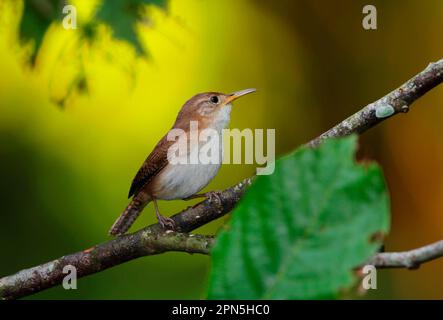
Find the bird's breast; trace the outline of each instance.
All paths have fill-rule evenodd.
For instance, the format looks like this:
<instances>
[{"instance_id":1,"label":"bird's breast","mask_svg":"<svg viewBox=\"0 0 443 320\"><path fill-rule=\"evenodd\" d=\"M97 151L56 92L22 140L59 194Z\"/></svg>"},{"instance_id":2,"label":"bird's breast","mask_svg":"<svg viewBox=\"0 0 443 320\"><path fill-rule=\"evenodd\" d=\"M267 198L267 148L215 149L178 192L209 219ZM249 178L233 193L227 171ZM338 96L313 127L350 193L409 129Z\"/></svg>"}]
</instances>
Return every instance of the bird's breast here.
<instances>
[{"instance_id":1,"label":"bird's breast","mask_svg":"<svg viewBox=\"0 0 443 320\"><path fill-rule=\"evenodd\" d=\"M219 170L221 165L219 164L168 164L152 182L151 191L152 195L156 198L165 200L182 199L189 197L197 193L205 187L215 176Z\"/></svg>"},{"instance_id":2,"label":"bird's breast","mask_svg":"<svg viewBox=\"0 0 443 320\"><path fill-rule=\"evenodd\" d=\"M214 137L196 144L191 148L181 157L176 158L175 164L169 163L155 178L150 185L150 192L155 198L166 200L181 199L189 197L197 193L207 186L212 179L213 179L220 169L223 157L223 140L221 136L221 130L219 130L219 138ZM207 155L214 155L212 157Z\"/></svg>"}]
</instances>

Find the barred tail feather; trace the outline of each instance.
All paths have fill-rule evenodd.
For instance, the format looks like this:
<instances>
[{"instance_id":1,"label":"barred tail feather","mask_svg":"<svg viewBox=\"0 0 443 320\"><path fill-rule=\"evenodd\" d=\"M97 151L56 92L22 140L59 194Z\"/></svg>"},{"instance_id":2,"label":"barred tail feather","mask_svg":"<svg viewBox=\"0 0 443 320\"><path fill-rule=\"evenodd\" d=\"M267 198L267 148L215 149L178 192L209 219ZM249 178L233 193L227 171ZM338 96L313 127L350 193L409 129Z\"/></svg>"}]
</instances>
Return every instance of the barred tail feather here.
<instances>
[{"instance_id":1,"label":"barred tail feather","mask_svg":"<svg viewBox=\"0 0 443 320\"><path fill-rule=\"evenodd\" d=\"M115 222L109 231L109 235L115 236L123 234L131 227L149 201L141 201L135 197L129 204L123 212Z\"/></svg>"}]
</instances>

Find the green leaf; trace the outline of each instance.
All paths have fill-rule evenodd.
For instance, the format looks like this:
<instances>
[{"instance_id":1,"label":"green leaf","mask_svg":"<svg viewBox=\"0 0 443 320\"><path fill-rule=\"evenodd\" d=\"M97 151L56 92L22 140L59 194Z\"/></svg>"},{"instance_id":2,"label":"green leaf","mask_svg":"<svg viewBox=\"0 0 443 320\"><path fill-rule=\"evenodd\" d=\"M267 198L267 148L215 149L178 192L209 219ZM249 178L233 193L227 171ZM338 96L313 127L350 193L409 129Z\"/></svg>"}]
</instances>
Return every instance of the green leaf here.
<instances>
[{"instance_id":1,"label":"green leaf","mask_svg":"<svg viewBox=\"0 0 443 320\"><path fill-rule=\"evenodd\" d=\"M337 297L340 292L354 284L353 268L359 266L375 253L380 244L374 235L387 232L389 227L389 200L381 171L376 164L357 165L354 160L356 137L352 136L343 139L326 141L316 149L304 147L277 161L274 174L267 176L259 176L238 205L227 228L219 234L212 252L212 267L209 286L209 298L218 299L308 299Z\"/></svg>"},{"instance_id":2,"label":"green leaf","mask_svg":"<svg viewBox=\"0 0 443 320\"><path fill-rule=\"evenodd\" d=\"M96 19L102 22L110 27L115 38L127 41L134 46L138 54L145 53L136 34L135 26L142 18L140 14L143 5L154 5L162 8L166 8L167 0L104 0L98 7L96 15ZM20 38L23 42L34 41L34 49L30 59L33 65L39 49L42 43L45 34L51 24L55 21L61 21L63 17L62 8L69 2L65 0L24 0L23 13L19 30ZM79 27L86 39L93 39L95 34L95 25L97 21L84 23Z\"/></svg>"},{"instance_id":3,"label":"green leaf","mask_svg":"<svg viewBox=\"0 0 443 320\"><path fill-rule=\"evenodd\" d=\"M145 52L137 36L135 28L136 22L141 20L140 12L143 6L149 4L161 7L166 7L166 0L114 0L110 1L103 1L96 14L96 18L100 21L110 26L113 33L113 37L119 39L127 41L134 46L138 54L143 54Z\"/></svg>"},{"instance_id":4,"label":"green leaf","mask_svg":"<svg viewBox=\"0 0 443 320\"><path fill-rule=\"evenodd\" d=\"M31 58L31 62L35 64L35 59L44 37L45 33L49 27L53 20L60 19L62 15L62 8L65 0L28 0L24 1L24 5L22 18L20 24L19 32L20 38L23 42L32 41L34 42L34 49Z\"/></svg>"}]
</instances>

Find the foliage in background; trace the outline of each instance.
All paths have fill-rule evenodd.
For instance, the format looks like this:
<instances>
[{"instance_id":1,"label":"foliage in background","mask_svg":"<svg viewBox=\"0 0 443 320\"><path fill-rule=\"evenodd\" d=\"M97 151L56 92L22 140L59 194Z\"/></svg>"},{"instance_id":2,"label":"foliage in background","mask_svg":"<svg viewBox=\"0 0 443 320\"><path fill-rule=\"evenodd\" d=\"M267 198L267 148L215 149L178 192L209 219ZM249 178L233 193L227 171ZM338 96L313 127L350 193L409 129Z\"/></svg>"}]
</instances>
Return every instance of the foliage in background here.
<instances>
[{"instance_id":1,"label":"foliage in background","mask_svg":"<svg viewBox=\"0 0 443 320\"><path fill-rule=\"evenodd\" d=\"M37 53L40 47L44 37L44 35L53 21L61 21L62 11L65 1L63 0L30 0L28 1L24 1L23 15L21 20L19 32L22 41L26 42L32 40L34 43L34 50L31 55L30 59L32 64L34 64L36 59Z\"/></svg>"},{"instance_id":2,"label":"foliage in background","mask_svg":"<svg viewBox=\"0 0 443 320\"><path fill-rule=\"evenodd\" d=\"M386 234L389 224L389 201L381 170L376 164L358 165L354 160L357 138L353 136L342 139L326 141L317 149L303 148L277 161L275 173L269 176L259 176L235 210L229 227L220 234L212 253L213 263L210 281L209 298L220 299L306 299L335 297L341 290L352 286L354 282L353 269L363 263L374 254L380 245L378 234Z\"/></svg>"},{"instance_id":3,"label":"foliage in background","mask_svg":"<svg viewBox=\"0 0 443 320\"><path fill-rule=\"evenodd\" d=\"M154 5L162 8L166 8L166 0L117 0L113 1L107 1L103 3L97 11L96 18L100 21L111 27L113 35L115 38L127 41L133 45L139 55L140 54L146 53L140 42L136 33L135 26L137 22L143 22L143 16L141 12L144 5Z\"/></svg>"},{"instance_id":4,"label":"foliage in background","mask_svg":"<svg viewBox=\"0 0 443 320\"><path fill-rule=\"evenodd\" d=\"M99 26L103 24L111 29L112 36L116 39L126 41L133 46L137 55L146 55L146 50L142 45L136 31L136 27L138 23L144 23L148 24L148 19L143 13L144 6L151 5L165 9L167 0L115 0L111 1L101 1L96 9L93 17L87 22L77 21L77 26L79 30L79 35L77 47L81 49L83 42L92 42L96 39ZM45 34L53 22L61 23L63 16L62 8L70 2L63 0L29 0L23 2L23 15L20 23L19 32L21 40L26 43L32 41L34 45L29 59L31 64L35 65L38 53L43 41ZM87 92L88 88L87 83L88 83L86 73L81 60L76 75L72 77L65 96L55 102L62 106L73 92ZM83 60L81 54L76 59Z\"/></svg>"}]
</instances>

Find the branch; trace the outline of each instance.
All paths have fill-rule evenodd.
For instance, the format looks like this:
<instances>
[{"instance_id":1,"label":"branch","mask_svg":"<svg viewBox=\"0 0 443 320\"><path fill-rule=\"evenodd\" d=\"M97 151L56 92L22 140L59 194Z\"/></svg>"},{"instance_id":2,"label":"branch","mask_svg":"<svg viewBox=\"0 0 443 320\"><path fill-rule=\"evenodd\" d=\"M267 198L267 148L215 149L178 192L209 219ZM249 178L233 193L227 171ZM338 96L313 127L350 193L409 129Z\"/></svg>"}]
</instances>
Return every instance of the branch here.
<instances>
[{"instance_id":1,"label":"branch","mask_svg":"<svg viewBox=\"0 0 443 320\"><path fill-rule=\"evenodd\" d=\"M409 251L399 252L389 252L379 253L374 256L367 264L373 265L377 268L399 268L418 269L420 266L422 264L429 261L434 260L443 256L443 240L415 249Z\"/></svg>"},{"instance_id":2,"label":"branch","mask_svg":"<svg viewBox=\"0 0 443 320\"><path fill-rule=\"evenodd\" d=\"M378 100L368 105L346 119L318 137L309 142L308 145L312 146L316 146L326 139L333 137L340 137L356 133L362 133L373 127L379 123L397 114L408 112L412 103L439 84L443 82L443 58L437 62L429 64L426 69L409 80L401 86Z\"/></svg>"},{"instance_id":3,"label":"branch","mask_svg":"<svg viewBox=\"0 0 443 320\"><path fill-rule=\"evenodd\" d=\"M77 277L82 277L143 256L154 255L169 251L178 251L192 253L209 254L209 249L215 239L211 236L191 235L169 231L171 232L154 233L149 227L135 233L126 235L82 251L62 257L47 263L28 269L23 270L11 276L5 277L0 279L0 298L5 299L14 299L38 292L61 283L68 273L64 271L64 267L68 265L74 266L77 271Z\"/></svg>"},{"instance_id":4,"label":"branch","mask_svg":"<svg viewBox=\"0 0 443 320\"><path fill-rule=\"evenodd\" d=\"M13 275L0 278L0 299L15 299L32 294L57 285L61 283L66 275L62 272L65 265L73 265L77 271L77 278L86 276L143 256L153 255L169 251L177 251L207 254L209 249L213 242L213 236L191 235L183 233L191 231L229 212L239 200L252 181L248 178L234 186L221 192L218 201L205 200L171 217L174 221L179 232L164 231L160 224L154 224L144 228L132 234L127 234L85 250L59 258L50 262L28 269L23 270Z\"/></svg>"},{"instance_id":5,"label":"branch","mask_svg":"<svg viewBox=\"0 0 443 320\"><path fill-rule=\"evenodd\" d=\"M172 217L179 232L165 233L158 224L151 225L133 234L125 235L83 251L66 256L45 264L21 271L16 274L0 278L0 299L13 299L25 296L45 289L60 284L64 276L63 267L69 263L77 268L77 278L99 272L111 267L142 256L157 254L168 251L180 251L192 253L207 253L213 242L213 238L208 236L194 235L185 234L211 221L221 217L232 210L251 183L252 178L248 178L220 193L220 201L214 201L206 200L177 214ZM309 146L316 146L325 139L333 137L339 137L355 133L362 133L379 123L399 113L407 112L412 103L443 81L443 59L437 62L429 64L425 70L415 76L400 87L377 101L368 105L323 134L309 142ZM400 262L394 263L396 255L403 254L414 256L415 250L411 253L381 253L374 257L374 265L382 267L395 266L403 266ZM420 263L441 256L440 252L427 260L406 260Z\"/></svg>"},{"instance_id":6,"label":"branch","mask_svg":"<svg viewBox=\"0 0 443 320\"><path fill-rule=\"evenodd\" d=\"M171 232L154 233L150 228L146 228L133 234L129 234L90 248L52 261L32 268L23 270L11 276L5 277L0 279L0 297L3 299L14 299L35 293L58 284L62 283L63 279L67 275L63 268L68 265L74 266L77 271L77 277L82 277L111 267L139 257L158 254L168 251L178 251L192 253L209 254L209 249L215 239L211 236L191 235L169 231Z\"/></svg>"}]
</instances>

